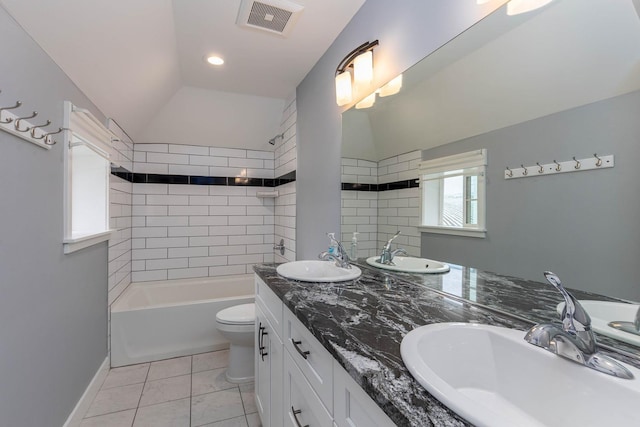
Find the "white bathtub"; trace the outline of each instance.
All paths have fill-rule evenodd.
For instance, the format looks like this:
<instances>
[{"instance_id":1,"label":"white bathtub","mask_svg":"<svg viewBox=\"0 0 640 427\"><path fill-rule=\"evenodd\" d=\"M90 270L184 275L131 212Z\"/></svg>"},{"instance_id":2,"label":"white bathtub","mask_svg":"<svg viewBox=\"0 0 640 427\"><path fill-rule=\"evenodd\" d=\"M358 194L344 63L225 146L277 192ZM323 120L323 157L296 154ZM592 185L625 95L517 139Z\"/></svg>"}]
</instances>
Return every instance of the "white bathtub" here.
<instances>
[{"instance_id":1,"label":"white bathtub","mask_svg":"<svg viewBox=\"0 0 640 427\"><path fill-rule=\"evenodd\" d=\"M111 307L111 366L115 367L228 348L229 343L216 329L216 315L218 311L234 305L253 302L255 298L254 275L248 275L208 278L132 283Z\"/></svg>"}]
</instances>

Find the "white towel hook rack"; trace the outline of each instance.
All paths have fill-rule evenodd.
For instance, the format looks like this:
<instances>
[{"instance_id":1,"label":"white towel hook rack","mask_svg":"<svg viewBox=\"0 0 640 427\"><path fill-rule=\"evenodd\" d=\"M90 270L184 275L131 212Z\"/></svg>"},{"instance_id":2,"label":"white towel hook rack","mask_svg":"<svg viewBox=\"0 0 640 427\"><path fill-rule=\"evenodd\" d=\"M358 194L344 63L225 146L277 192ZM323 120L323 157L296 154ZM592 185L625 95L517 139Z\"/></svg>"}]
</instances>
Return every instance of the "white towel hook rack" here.
<instances>
[{"instance_id":1,"label":"white towel hook rack","mask_svg":"<svg viewBox=\"0 0 640 427\"><path fill-rule=\"evenodd\" d=\"M23 105L21 101L16 101L14 105L4 107L0 106L0 129L45 149L50 149L56 142L50 136L62 132L63 128L56 132L47 132L43 128L53 123L49 120L46 120L46 123L35 125L27 121L38 116L38 111L33 111L29 116L19 116L11 111L19 108Z\"/></svg>"},{"instance_id":2,"label":"white towel hook rack","mask_svg":"<svg viewBox=\"0 0 640 427\"><path fill-rule=\"evenodd\" d=\"M522 163L520 168L511 169L507 166L504 172L504 180L520 178L537 177L545 175L552 175L562 173L577 172L610 168L614 167L614 155L599 156L595 152L592 158L577 159L574 155L571 160L559 162L554 159L552 163L542 164L536 161L535 165L526 166ZM532 168L537 170L537 174L530 174L529 172Z\"/></svg>"}]
</instances>

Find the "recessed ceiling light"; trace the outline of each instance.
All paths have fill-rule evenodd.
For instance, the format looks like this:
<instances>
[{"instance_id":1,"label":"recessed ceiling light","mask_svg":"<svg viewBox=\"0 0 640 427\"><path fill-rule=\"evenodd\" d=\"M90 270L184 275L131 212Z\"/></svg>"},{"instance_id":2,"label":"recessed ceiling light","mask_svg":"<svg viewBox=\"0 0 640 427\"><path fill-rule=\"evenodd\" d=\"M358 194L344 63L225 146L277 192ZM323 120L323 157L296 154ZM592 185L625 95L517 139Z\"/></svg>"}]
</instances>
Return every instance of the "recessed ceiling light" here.
<instances>
[{"instance_id":1,"label":"recessed ceiling light","mask_svg":"<svg viewBox=\"0 0 640 427\"><path fill-rule=\"evenodd\" d=\"M224 64L224 60L221 57L212 55L213 56L209 56L205 57L206 62L207 62L212 65L220 65Z\"/></svg>"}]
</instances>

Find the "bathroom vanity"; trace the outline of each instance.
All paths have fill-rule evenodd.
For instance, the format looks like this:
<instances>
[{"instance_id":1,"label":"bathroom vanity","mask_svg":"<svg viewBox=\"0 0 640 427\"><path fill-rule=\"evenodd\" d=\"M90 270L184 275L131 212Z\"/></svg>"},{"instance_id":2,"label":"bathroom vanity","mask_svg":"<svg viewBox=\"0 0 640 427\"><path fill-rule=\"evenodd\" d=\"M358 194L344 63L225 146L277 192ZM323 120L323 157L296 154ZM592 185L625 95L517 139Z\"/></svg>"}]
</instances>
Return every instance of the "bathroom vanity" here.
<instances>
[{"instance_id":1,"label":"bathroom vanity","mask_svg":"<svg viewBox=\"0 0 640 427\"><path fill-rule=\"evenodd\" d=\"M254 267L256 274L256 399L263 427L288 426L465 426L470 424L431 395L411 376L400 356L400 342L408 332L425 324L449 322L473 322L525 330L537 323L559 320L555 310L562 297L549 285L453 265L449 273L438 275L405 274L375 269L361 259L356 263L363 271L358 280L335 283L310 283L286 279L276 273L276 265L259 265ZM633 366L640 367L640 353L637 348L602 336L597 337L602 351ZM599 295L571 290L578 299L613 300Z\"/></svg>"}]
</instances>

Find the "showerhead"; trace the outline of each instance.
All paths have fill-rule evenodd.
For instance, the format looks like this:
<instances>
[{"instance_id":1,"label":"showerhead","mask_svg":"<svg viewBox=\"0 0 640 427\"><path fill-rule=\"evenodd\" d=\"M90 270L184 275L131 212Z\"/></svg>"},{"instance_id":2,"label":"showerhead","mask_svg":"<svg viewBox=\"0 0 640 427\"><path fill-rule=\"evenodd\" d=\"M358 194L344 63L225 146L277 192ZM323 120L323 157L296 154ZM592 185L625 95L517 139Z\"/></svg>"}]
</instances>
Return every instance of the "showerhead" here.
<instances>
[{"instance_id":1,"label":"showerhead","mask_svg":"<svg viewBox=\"0 0 640 427\"><path fill-rule=\"evenodd\" d=\"M284 135L285 134L278 134L268 141L269 144L274 145L275 145L275 143L276 139L280 138L283 139Z\"/></svg>"}]
</instances>

